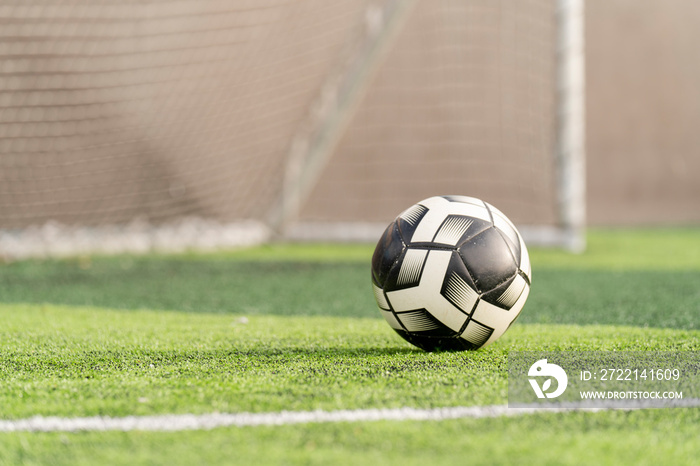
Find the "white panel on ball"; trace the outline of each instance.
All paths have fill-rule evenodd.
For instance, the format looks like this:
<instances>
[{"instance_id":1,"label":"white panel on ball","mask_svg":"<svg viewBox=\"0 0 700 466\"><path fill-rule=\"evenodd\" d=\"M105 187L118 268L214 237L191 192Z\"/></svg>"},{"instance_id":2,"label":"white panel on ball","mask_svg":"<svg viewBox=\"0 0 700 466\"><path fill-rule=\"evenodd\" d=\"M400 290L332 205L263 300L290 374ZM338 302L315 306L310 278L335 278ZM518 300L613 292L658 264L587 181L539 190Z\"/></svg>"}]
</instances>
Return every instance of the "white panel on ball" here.
<instances>
[{"instance_id":1,"label":"white panel on ball","mask_svg":"<svg viewBox=\"0 0 700 466\"><path fill-rule=\"evenodd\" d=\"M451 202L443 197L433 197L420 202L423 205L429 209L427 213L417 227L410 241L411 243L424 242L432 242L441 226L448 215L463 215L491 222L491 216L483 203L479 206L471 203Z\"/></svg>"},{"instance_id":2,"label":"white panel on ball","mask_svg":"<svg viewBox=\"0 0 700 466\"><path fill-rule=\"evenodd\" d=\"M432 250L428 255L422 276L418 286L400 290L387 292L388 301L395 312L425 309L434 317L449 328L457 332L462 328L468 317L440 294L444 276L450 261L451 251L440 251Z\"/></svg>"}]
</instances>

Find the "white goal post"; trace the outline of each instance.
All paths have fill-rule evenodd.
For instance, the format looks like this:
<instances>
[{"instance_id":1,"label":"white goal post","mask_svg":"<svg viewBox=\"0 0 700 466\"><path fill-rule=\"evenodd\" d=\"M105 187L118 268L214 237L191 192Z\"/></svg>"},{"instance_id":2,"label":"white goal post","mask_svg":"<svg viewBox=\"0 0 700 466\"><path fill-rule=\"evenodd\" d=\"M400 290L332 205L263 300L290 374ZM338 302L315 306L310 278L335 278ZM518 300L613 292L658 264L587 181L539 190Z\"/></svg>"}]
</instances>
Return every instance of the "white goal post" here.
<instances>
[{"instance_id":1,"label":"white goal post","mask_svg":"<svg viewBox=\"0 0 700 466\"><path fill-rule=\"evenodd\" d=\"M584 29L585 25L584 8L584 0L558 0L558 40L557 75L559 99L558 124L558 133L556 154L559 171L558 185L561 221L560 225L561 235L561 244L571 250L579 252L585 249L586 205L585 113L585 70Z\"/></svg>"},{"instance_id":2,"label":"white goal post","mask_svg":"<svg viewBox=\"0 0 700 466\"><path fill-rule=\"evenodd\" d=\"M489 0L256 0L176 0L112 3L79 0L58 3L48 0L33 0L0 7L0 56L0 258L197 249L218 249L277 240L376 241L385 225L404 208L432 195L461 194L484 198L508 214L530 244L556 246L579 252L585 247L584 0L525 0L521 2L493 2Z\"/></svg>"},{"instance_id":3,"label":"white goal post","mask_svg":"<svg viewBox=\"0 0 700 466\"><path fill-rule=\"evenodd\" d=\"M560 247L577 253L585 250L586 208L585 112L584 0L556 0L555 30L556 106L555 120L556 134L551 157L555 170L556 196L558 219L554 225L518 225L528 244L549 247ZM380 19L365 39L364 47L358 48L349 68L332 93L332 107L326 109L327 118L320 121L317 132L293 147L303 153L296 153L289 159L287 184L273 216L273 223L285 237L298 240L315 241L332 240L350 241L354 240L369 241L379 237L385 225L366 222L297 222L300 206L310 193L321 172L321 167L332 156L339 137L349 118L348 114L355 110L363 86L372 75L382 57L378 50L386 52L395 40L397 24L403 24L416 1L387 1L384 9L377 12ZM344 88L353 90L343 94ZM384 25L378 32L377 25Z\"/></svg>"}]
</instances>

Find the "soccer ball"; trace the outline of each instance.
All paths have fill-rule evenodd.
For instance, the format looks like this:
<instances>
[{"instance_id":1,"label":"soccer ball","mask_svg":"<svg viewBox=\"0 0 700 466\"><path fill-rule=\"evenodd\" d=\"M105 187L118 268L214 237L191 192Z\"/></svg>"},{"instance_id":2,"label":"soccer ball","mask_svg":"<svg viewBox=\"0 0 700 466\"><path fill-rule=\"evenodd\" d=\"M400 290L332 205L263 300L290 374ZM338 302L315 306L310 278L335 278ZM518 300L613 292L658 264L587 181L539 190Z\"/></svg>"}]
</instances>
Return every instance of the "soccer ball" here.
<instances>
[{"instance_id":1,"label":"soccer ball","mask_svg":"<svg viewBox=\"0 0 700 466\"><path fill-rule=\"evenodd\" d=\"M500 337L518 317L528 296L531 282L531 267L526 247L519 233L507 217L495 207L478 199L464 196L437 196L421 201L401 213L387 228L377 244L372 260L372 283L375 297L381 313L392 328L407 341L427 351L475 350L491 343Z\"/></svg>"}]
</instances>

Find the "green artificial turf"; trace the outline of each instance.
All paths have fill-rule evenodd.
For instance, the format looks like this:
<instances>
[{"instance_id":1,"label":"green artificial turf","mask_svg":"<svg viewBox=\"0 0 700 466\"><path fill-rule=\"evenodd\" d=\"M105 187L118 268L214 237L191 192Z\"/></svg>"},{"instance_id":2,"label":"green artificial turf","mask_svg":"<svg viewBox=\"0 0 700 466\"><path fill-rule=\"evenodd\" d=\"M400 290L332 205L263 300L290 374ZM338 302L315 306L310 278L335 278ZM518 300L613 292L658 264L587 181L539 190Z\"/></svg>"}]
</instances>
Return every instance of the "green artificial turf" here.
<instances>
[{"instance_id":1,"label":"green artificial turf","mask_svg":"<svg viewBox=\"0 0 700 466\"><path fill-rule=\"evenodd\" d=\"M0 403L3 419L43 416L143 415L168 413L255 412L294 410L486 405L506 403L508 350L700 350L700 331L609 326L514 325L501 340L480 351L459 353L426 353L409 346L378 319L269 316L256 316L245 319L232 315L113 310L49 305L1 305L0 310ZM511 464L523 459L540 464L573 464L656 463L691 464L698 453L697 438L700 409L673 409L633 412L546 414L509 418L431 422L386 422L235 428L167 433L132 432L34 433L0 433L0 464L341 464L454 463L469 458L470 464Z\"/></svg>"},{"instance_id":2,"label":"green artificial turf","mask_svg":"<svg viewBox=\"0 0 700 466\"><path fill-rule=\"evenodd\" d=\"M190 431L169 433L137 432L21 434L0 435L0 463L18 465L64 464L74 466L101 464L128 465L256 464L351 465L365 464L422 466L439 464L508 465L534 464L548 466L593 464L614 466L623 465L696 465L700 456L700 444L697 440L700 409L676 409L670 413L666 410L618 411L591 413L545 413L512 418L466 419L432 422L374 422L217 429L210 431Z\"/></svg>"},{"instance_id":3,"label":"green artificial turf","mask_svg":"<svg viewBox=\"0 0 700 466\"><path fill-rule=\"evenodd\" d=\"M154 309L248 315L296 315L380 318L371 293L369 263L373 248L368 245L274 245L218 254L190 254L174 256L125 256L18 262L0 266L0 302L50 303L128 309ZM520 319L523 323L613 324L690 329L700 328L700 237L700 230L652 230L595 232L590 235L588 252L579 255L549 250L532 250L533 282L531 294Z\"/></svg>"},{"instance_id":4,"label":"green artificial turf","mask_svg":"<svg viewBox=\"0 0 700 466\"><path fill-rule=\"evenodd\" d=\"M371 245L272 245L224 253L99 257L23 261L0 265L0 419L18 419L36 416L144 415L148 414L372 408L488 405L506 403L508 351L515 350L700 350L700 229L592 231L587 252L579 255L532 248L533 288L520 319L499 341L479 351L460 353L422 353L398 337L379 316L369 284ZM511 418L457 420L437 422L375 422L234 428L172 433L134 432L0 433L0 464L453 464L697 464L700 408L675 408L631 412L547 413Z\"/></svg>"},{"instance_id":5,"label":"green artificial turf","mask_svg":"<svg viewBox=\"0 0 700 466\"><path fill-rule=\"evenodd\" d=\"M1 305L0 310L0 403L3 418L21 418L39 415L73 416L260 411L402 407L431 407L500 404L507 402L507 351L568 350L700 350L700 331L610 326L515 325L495 344L476 352L428 353L415 349L397 336L382 320L349 318L257 316L242 320L239 316L142 311L126 312L100 309L42 305Z\"/></svg>"}]
</instances>

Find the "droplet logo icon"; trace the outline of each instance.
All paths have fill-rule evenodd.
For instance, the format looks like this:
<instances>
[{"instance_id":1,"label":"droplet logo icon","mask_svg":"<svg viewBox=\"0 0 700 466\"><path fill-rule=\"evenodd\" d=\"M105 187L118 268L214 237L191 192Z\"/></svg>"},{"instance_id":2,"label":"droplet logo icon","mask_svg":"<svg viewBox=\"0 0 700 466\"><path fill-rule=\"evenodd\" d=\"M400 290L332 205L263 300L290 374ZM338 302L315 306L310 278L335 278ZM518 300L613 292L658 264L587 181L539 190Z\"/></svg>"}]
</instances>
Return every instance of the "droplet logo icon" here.
<instances>
[{"instance_id":1,"label":"droplet logo icon","mask_svg":"<svg viewBox=\"0 0 700 466\"><path fill-rule=\"evenodd\" d=\"M542 359L535 362L530 368L528 372L528 377L535 377L528 380L538 398L555 398L561 395L566 389L568 382L568 378L565 371L559 366L555 364L547 362L547 359ZM551 392L548 392L552 386L552 379L557 381L556 389ZM540 387L538 379L545 378Z\"/></svg>"}]
</instances>

